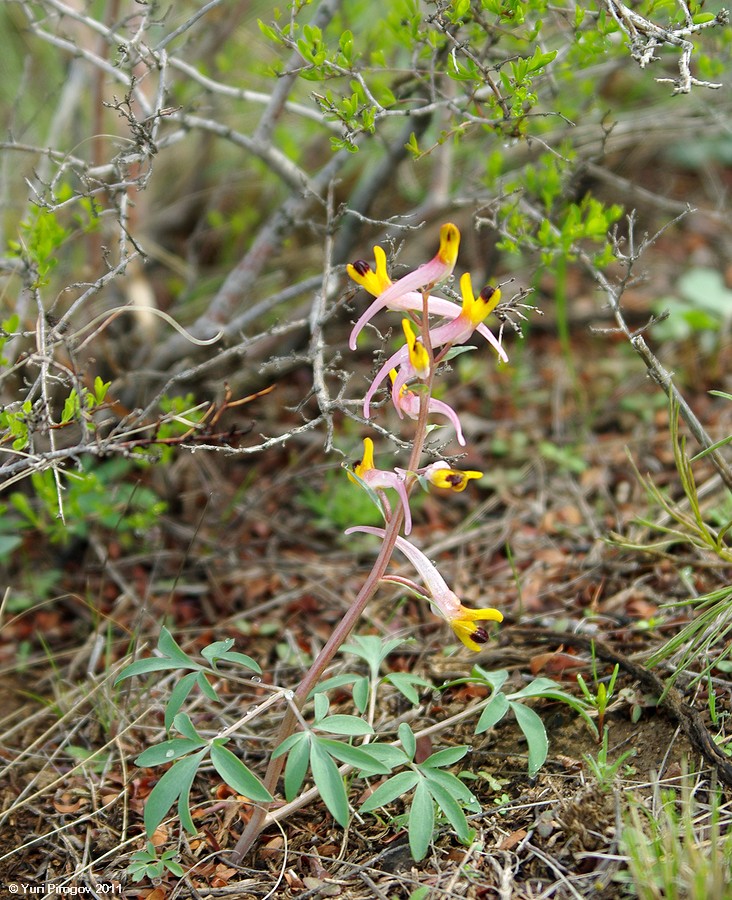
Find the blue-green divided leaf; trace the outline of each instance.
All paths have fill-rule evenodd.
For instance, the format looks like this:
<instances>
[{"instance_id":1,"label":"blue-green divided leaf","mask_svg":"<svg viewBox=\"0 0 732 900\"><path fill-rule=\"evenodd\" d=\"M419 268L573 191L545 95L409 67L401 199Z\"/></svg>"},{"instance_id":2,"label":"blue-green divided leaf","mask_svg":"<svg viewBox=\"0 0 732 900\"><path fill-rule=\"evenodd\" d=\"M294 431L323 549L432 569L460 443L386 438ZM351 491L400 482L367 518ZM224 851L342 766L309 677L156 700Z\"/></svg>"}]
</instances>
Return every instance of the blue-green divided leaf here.
<instances>
[{"instance_id":1,"label":"blue-green divided leaf","mask_svg":"<svg viewBox=\"0 0 732 900\"><path fill-rule=\"evenodd\" d=\"M432 682L410 673L391 673L385 677L384 681L390 683L405 696L408 701L414 705L418 705L419 701L419 696L416 689L417 685L427 688L433 688Z\"/></svg>"},{"instance_id":2,"label":"blue-green divided leaf","mask_svg":"<svg viewBox=\"0 0 732 900\"><path fill-rule=\"evenodd\" d=\"M411 854L415 861L420 861L426 854L434 831L435 817L434 802L428 788L423 779L420 779L415 790L408 816L409 821L408 828L409 843Z\"/></svg>"},{"instance_id":3,"label":"blue-green divided leaf","mask_svg":"<svg viewBox=\"0 0 732 900\"><path fill-rule=\"evenodd\" d=\"M539 696L548 700L554 700L566 704L578 714L588 726L591 731L597 736L598 732L597 727L595 723L588 713L586 701L564 691L557 685L554 690L548 689L543 690ZM515 699L520 693L523 697L532 695L526 695L519 691L518 694L513 694L509 695L509 699ZM604 689L604 683L599 686Z\"/></svg>"},{"instance_id":4,"label":"blue-green divided leaf","mask_svg":"<svg viewBox=\"0 0 732 900\"><path fill-rule=\"evenodd\" d=\"M438 751L432 754L419 765L426 767L436 767L449 766L454 764L464 757L470 748L466 745L459 745Z\"/></svg>"},{"instance_id":5,"label":"blue-green divided leaf","mask_svg":"<svg viewBox=\"0 0 732 900\"><path fill-rule=\"evenodd\" d=\"M561 686L551 679L543 677L537 677L530 683L518 691L508 695L511 700L517 700L515 699L543 696L548 692L552 692L561 691Z\"/></svg>"},{"instance_id":6,"label":"blue-green divided leaf","mask_svg":"<svg viewBox=\"0 0 732 900\"><path fill-rule=\"evenodd\" d=\"M187 801L192 783L199 766L209 749L205 748L196 753L179 760L164 774L155 786L146 801L144 813L144 822L146 834L151 837L177 799L185 796L186 806L185 812L181 817L182 824L192 833L196 832L187 807ZM179 802L179 813L182 806Z\"/></svg>"},{"instance_id":7,"label":"blue-green divided leaf","mask_svg":"<svg viewBox=\"0 0 732 900\"><path fill-rule=\"evenodd\" d=\"M316 741L312 741L310 753L310 766L315 784L327 808L341 827L346 827L349 820L349 809L347 796L343 780L334 761L324 748Z\"/></svg>"},{"instance_id":8,"label":"blue-green divided leaf","mask_svg":"<svg viewBox=\"0 0 732 900\"><path fill-rule=\"evenodd\" d=\"M388 767L390 771L399 766L407 765L410 760L401 748L388 744L375 743L368 746L368 754Z\"/></svg>"},{"instance_id":9,"label":"blue-green divided leaf","mask_svg":"<svg viewBox=\"0 0 732 900\"><path fill-rule=\"evenodd\" d=\"M548 740L545 728L541 719L532 709L519 703L512 702L511 707L521 730L526 738L528 745L528 773L532 777L537 773L546 760L548 753Z\"/></svg>"},{"instance_id":10,"label":"blue-green divided leaf","mask_svg":"<svg viewBox=\"0 0 732 900\"><path fill-rule=\"evenodd\" d=\"M401 638L395 638L385 641L375 635L356 635L352 640L341 647L341 652L356 655L368 663L373 679L377 677L381 663L398 647L407 642Z\"/></svg>"},{"instance_id":11,"label":"blue-green divided leaf","mask_svg":"<svg viewBox=\"0 0 732 900\"><path fill-rule=\"evenodd\" d=\"M191 657L187 655L177 643L168 629L162 626L158 642L158 650L171 659L180 663L181 667L187 667L199 669L201 668L200 664L196 663Z\"/></svg>"},{"instance_id":12,"label":"blue-green divided leaf","mask_svg":"<svg viewBox=\"0 0 732 900\"><path fill-rule=\"evenodd\" d=\"M333 715L323 718L317 722L317 728L329 733L353 736L373 735L373 728L363 719L357 716L345 715Z\"/></svg>"},{"instance_id":13,"label":"blue-green divided leaf","mask_svg":"<svg viewBox=\"0 0 732 900\"><path fill-rule=\"evenodd\" d=\"M183 828L191 834L197 834L197 829L191 816L190 803L190 793L195 772L194 772L190 779L182 781L177 806L178 816Z\"/></svg>"},{"instance_id":14,"label":"blue-green divided leaf","mask_svg":"<svg viewBox=\"0 0 732 900\"><path fill-rule=\"evenodd\" d=\"M173 727L184 737L192 741L197 741L201 743L205 742L203 738L199 735L188 714L186 713L178 713L173 720Z\"/></svg>"},{"instance_id":15,"label":"blue-green divided leaf","mask_svg":"<svg viewBox=\"0 0 732 900\"><path fill-rule=\"evenodd\" d=\"M392 769L370 753L370 746L360 747L354 747L343 742L324 738L317 738L317 742L334 758L355 768L364 776L369 777L389 774Z\"/></svg>"},{"instance_id":16,"label":"blue-green divided leaf","mask_svg":"<svg viewBox=\"0 0 732 900\"><path fill-rule=\"evenodd\" d=\"M258 674L262 671L260 665L251 657L238 651L227 649L234 644L234 639L229 639L212 644L202 650L201 653L211 664L215 669L216 663L223 661L231 662L244 667Z\"/></svg>"},{"instance_id":17,"label":"blue-green divided leaf","mask_svg":"<svg viewBox=\"0 0 732 900\"><path fill-rule=\"evenodd\" d=\"M328 697L324 694L317 694L313 697L314 705L314 709L313 714L316 727L318 726L321 719L325 718L328 712L330 704Z\"/></svg>"},{"instance_id":18,"label":"blue-green divided leaf","mask_svg":"<svg viewBox=\"0 0 732 900\"><path fill-rule=\"evenodd\" d=\"M159 671L179 669L183 667L180 662L172 660L168 658L152 657L133 662L122 670L115 680L115 685L123 680L137 675L146 674ZM193 666L187 665L186 667L190 668Z\"/></svg>"},{"instance_id":19,"label":"blue-green divided leaf","mask_svg":"<svg viewBox=\"0 0 732 900\"><path fill-rule=\"evenodd\" d=\"M204 695L214 702L218 702L219 700L217 692L210 683L204 671L199 671L198 673L197 684Z\"/></svg>"},{"instance_id":20,"label":"blue-green divided leaf","mask_svg":"<svg viewBox=\"0 0 732 900\"><path fill-rule=\"evenodd\" d=\"M441 785L432 781L426 780L425 784L429 792L444 814L460 841L465 842L469 840L473 831L470 827L462 807L452 794Z\"/></svg>"},{"instance_id":21,"label":"blue-green divided leaf","mask_svg":"<svg viewBox=\"0 0 732 900\"><path fill-rule=\"evenodd\" d=\"M402 744L404 751L411 761L414 757L416 752L416 739L410 727L406 722L402 722L398 728L398 736Z\"/></svg>"},{"instance_id":22,"label":"blue-green divided leaf","mask_svg":"<svg viewBox=\"0 0 732 900\"><path fill-rule=\"evenodd\" d=\"M205 647L201 651L201 655L215 668L216 660L228 651L233 646L235 641L232 637L224 640L213 642Z\"/></svg>"},{"instance_id":23,"label":"blue-green divided leaf","mask_svg":"<svg viewBox=\"0 0 732 900\"><path fill-rule=\"evenodd\" d=\"M292 736L299 739L290 746L285 767L284 779L285 797L289 803L298 796L309 765L311 735L307 733L300 733Z\"/></svg>"},{"instance_id":24,"label":"blue-green divided leaf","mask_svg":"<svg viewBox=\"0 0 732 900\"><path fill-rule=\"evenodd\" d=\"M460 355L467 352L475 351L478 349L471 345L462 345L453 347L442 357L442 361L445 362L455 358Z\"/></svg>"},{"instance_id":25,"label":"blue-green divided leaf","mask_svg":"<svg viewBox=\"0 0 732 900\"><path fill-rule=\"evenodd\" d=\"M439 769L433 769L428 768L421 769L422 773L427 779L430 784L437 784L449 792L454 799L464 805L474 806L475 799L466 784L453 774Z\"/></svg>"},{"instance_id":26,"label":"blue-green divided leaf","mask_svg":"<svg viewBox=\"0 0 732 900\"><path fill-rule=\"evenodd\" d=\"M506 670L498 670L491 672L484 669L478 665L474 665L471 673L474 678L488 684L494 692L498 692L509 677L509 672Z\"/></svg>"},{"instance_id":27,"label":"blue-green divided leaf","mask_svg":"<svg viewBox=\"0 0 732 900\"><path fill-rule=\"evenodd\" d=\"M352 684L363 677L352 673L347 673L326 679L315 686L308 696L309 700L316 694L325 692Z\"/></svg>"},{"instance_id":28,"label":"blue-green divided leaf","mask_svg":"<svg viewBox=\"0 0 732 900\"><path fill-rule=\"evenodd\" d=\"M172 690L165 709L165 729L169 732L175 718L181 707L188 697L199 675L199 672L190 672L181 678Z\"/></svg>"},{"instance_id":29,"label":"blue-green divided leaf","mask_svg":"<svg viewBox=\"0 0 732 900\"><path fill-rule=\"evenodd\" d=\"M234 753L216 741L211 745L210 754L212 763L217 772L230 787L253 802L267 803L274 799L261 782Z\"/></svg>"},{"instance_id":30,"label":"blue-green divided leaf","mask_svg":"<svg viewBox=\"0 0 732 900\"><path fill-rule=\"evenodd\" d=\"M294 746L301 741L305 739L309 740L309 734L303 732L299 732L289 736L273 751L272 758L275 759L287 752Z\"/></svg>"},{"instance_id":31,"label":"blue-green divided leaf","mask_svg":"<svg viewBox=\"0 0 732 900\"><path fill-rule=\"evenodd\" d=\"M365 677L361 677L353 683L352 694L354 703L359 712L363 713L367 709L369 701L370 685L369 679Z\"/></svg>"},{"instance_id":32,"label":"blue-green divided leaf","mask_svg":"<svg viewBox=\"0 0 732 900\"><path fill-rule=\"evenodd\" d=\"M164 655L160 657L152 657L136 661L125 667L115 680L115 684L127 678L142 674L146 674L158 671L173 670L182 668L187 669L201 670L202 666L196 662L183 651L175 641L169 631L163 626L160 635L157 649Z\"/></svg>"},{"instance_id":33,"label":"blue-green divided leaf","mask_svg":"<svg viewBox=\"0 0 732 900\"><path fill-rule=\"evenodd\" d=\"M505 715L508 711L509 707L509 702L505 694L497 692L484 709L476 725L475 732L477 734L484 732L495 726Z\"/></svg>"},{"instance_id":34,"label":"blue-green divided leaf","mask_svg":"<svg viewBox=\"0 0 732 900\"><path fill-rule=\"evenodd\" d=\"M364 802L360 808L360 812L370 812L380 807L387 805L397 798L411 791L420 779L420 775L412 769L394 775L376 789Z\"/></svg>"},{"instance_id":35,"label":"blue-green divided leaf","mask_svg":"<svg viewBox=\"0 0 732 900\"><path fill-rule=\"evenodd\" d=\"M198 740L191 740L183 738L174 738L149 748L142 752L135 760L136 765L143 768L166 764L206 745L206 741Z\"/></svg>"}]
</instances>

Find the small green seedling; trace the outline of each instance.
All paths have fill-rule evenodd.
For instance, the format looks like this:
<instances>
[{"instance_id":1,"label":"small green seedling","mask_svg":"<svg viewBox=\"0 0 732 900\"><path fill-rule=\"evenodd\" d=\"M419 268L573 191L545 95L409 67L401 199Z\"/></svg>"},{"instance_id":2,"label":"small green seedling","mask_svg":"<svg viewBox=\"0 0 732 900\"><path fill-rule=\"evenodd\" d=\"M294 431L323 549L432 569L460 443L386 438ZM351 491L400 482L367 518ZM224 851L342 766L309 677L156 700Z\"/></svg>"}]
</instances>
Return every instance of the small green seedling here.
<instances>
[{"instance_id":1,"label":"small green seedling","mask_svg":"<svg viewBox=\"0 0 732 900\"><path fill-rule=\"evenodd\" d=\"M589 754L585 754L584 758L601 789L606 791L612 788L619 771L627 759L636 755L636 749L628 750L621 754L613 764L608 761L609 751L609 729L605 725L601 744L596 759Z\"/></svg>"},{"instance_id":2,"label":"small green seedling","mask_svg":"<svg viewBox=\"0 0 732 900\"><path fill-rule=\"evenodd\" d=\"M151 880L162 878L166 871L179 878L184 876L185 872L180 865L174 858L177 854L177 850L173 849L165 851L158 857L155 846L149 840L145 849L132 854L127 870L133 882L141 881L144 877Z\"/></svg>"},{"instance_id":3,"label":"small green seedling","mask_svg":"<svg viewBox=\"0 0 732 900\"><path fill-rule=\"evenodd\" d=\"M598 723L597 727L598 733L598 742L605 729L605 714L614 695L615 684L619 673L619 665L615 664L612 674L607 685L598 676L597 660L593 643L592 650L592 677L594 685L594 690L590 689L581 674L577 674L577 682L588 705L597 711Z\"/></svg>"}]
</instances>

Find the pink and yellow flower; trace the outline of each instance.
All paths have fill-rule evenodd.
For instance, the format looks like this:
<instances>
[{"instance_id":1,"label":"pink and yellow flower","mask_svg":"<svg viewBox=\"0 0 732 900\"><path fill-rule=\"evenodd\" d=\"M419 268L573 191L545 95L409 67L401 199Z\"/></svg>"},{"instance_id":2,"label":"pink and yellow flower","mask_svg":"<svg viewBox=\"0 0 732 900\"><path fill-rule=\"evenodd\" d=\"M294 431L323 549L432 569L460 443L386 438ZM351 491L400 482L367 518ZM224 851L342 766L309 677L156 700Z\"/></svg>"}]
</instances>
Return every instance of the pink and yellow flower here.
<instances>
[{"instance_id":1,"label":"pink and yellow flower","mask_svg":"<svg viewBox=\"0 0 732 900\"><path fill-rule=\"evenodd\" d=\"M355 481L359 479L372 490L395 489L397 492L404 511L404 531L406 535L411 532L412 522L406 485L405 474L377 469L374 463L374 445L372 439L367 437L364 441L364 451L362 459L353 469L353 473L348 472L349 478ZM354 474L358 479L352 478Z\"/></svg>"},{"instance_id":2,"label":"pink and yellow flower","mask_svg":"<svg viewBox=\"0 0 732 900\"><path fill-rule=\"evenodd\" d=\"M405 415L409 418L414 420L418 419L420 406L420 397L413 391L409 390L406 384L402 384L398 390L396 389L397 371L392 369L389 374L393 384L392 393L392 401L400 418ZM466 443L459 418L455 410L446 403L430 396L428 403L428 410L430 414L434 413L446 416L454 427L458 443L464 447Z\"/></svg>"},{"instance_id":3,"label":"pink and yellow flower","mask_svg":"<svg viewBox=\"0 0 732 900\"><path fill-rule=\"evenodd\" d=\"M452 274L457 258L460 240L460 231L453 223L446 223L441 227L439 249L433 258L396 282L391 282L386 272L386 263L384 251L379 247L374 248L376 272L371 272L368 264L361 260L347 267L349 276L377 298L360 318L352 330L349 342L350 349L355 350L358 335L364 326L376 313L385 308L412 309L422 310L423 304L421 290L430 290L447 279ZM450 311L439 312L434 304L431 311L437 314L450 315ZM364 266L370 271L365 271Z\"/></svg>"},{"instance_id":4,"label":"pink and yellow flower","mask_svg":"<svg viewBox=\"0 0 732 900\"><path fill-rule=\"evenodd\" d=\"M442 460L428 465L421 473L431 484L439 488L460 492L464 491L470 480L483 478L483 472L472 470L460 470L454 469L446 462Z\"/></svg>"},{"instance_id":5,"label":"pink and yellow flower","mask_svg":"<svg viewBox=\"0 0 732 900\"><path fill-rule=\"evenodd\" d=\"M465 607L455 593L451 591L433 563L419 550L413 544L400 537L396 537L396 546L407 558L419 574L426 589L426 594L421 593L418 586L405 579L387 577L383 580L391 580L409 587L418 594L430 600L464 645L477 653L489 639L488 632L482 623L503 621L503 616L498 610L491 608L472 609ZM346 534L358 532L371 534L384 538L385 529L368 526L355 526L346 530Z\"/></svg>"},{"instance_id":6,"label":"pink and yellow flower","mask_svg":"<svg viewBox=\"0 0 732 900\"><path fill-rule=\"evenodd\" d=\"M435 347L446 344L457 345L462 344L469 340L488 315L493 311L501 300L501 289L486 285L476 299L473 291L470 273L464 273L460 280L461 293L463 302L460 314L453 320L437 327L430 332L430 339ZM486 337L503 361L507 361L507 353L490 331L486 329Z\"/></svg>"},{"instance_id":7,"label":"pink and yellow flower","mask_svg":"<svg viewBox=\"0 0 732 900\"><path fill-rule=\"evenodd\" d=\"M362 287L369 293L377 297L387 289L393 283L388 275L386 265L386 254L379 245L373 247L375 263L375 272L365 260L358 260L352 264L347 264L347 272L350 278Z\"/></svg>"},{"instance_id":8,"label":"pink and yellow flower","mask_svg":"<svg viewBox=\"0 0 732 900\"><path fill-rule=\"evenodd\" d=\"M412 373L419 379L424 381L428 379L430 371L430 359L427 350L421 341L419 341L410 321L405 318L402 321L402 326L406 341L409 362Z\"/></svg>"},{"instance_id":9,"label":"pink and yellow flower","mask_svg":"<svg viewBox=\"0 0 732 900\"><path fill-rule=\"evenodd\" d=\"M431 289L435 284L421 283L428 274L438 272L438 280L444 280L453 272L459 244L459 230L449 223L442 226L440 248L434 259L396 282L392 282L387 273L385 253L380 246L374 246L375 270L363 259L347 265L348 274L351 278L376 298L358 320L351 333L348 344L352 350L356 348L358 335L368 321L381 310L385 308L397 310L422 312L423 308L423 295L418 291L411 289L410 285L412 281ZM462 307L447 299L433 296L428 297L428 314L443 317L451 321L460 319L460 327L452 329L458 338L472 322L468 337L475 329L491 344L503 361L508 360L505 352L483 321L500 300L500 292L488 287L479 296L478 300L473 296L470 278L464 275L461 281L463 300ZM457 339L453 339L451 343L462 343ZM485 308L488 299L490 308Z\"/></svg>"},{"instance_id":10,"label":"pink and yellow flower","mask_svg":"<svg viewBox=\"0 0 732 900\"><path fill-rule=\"evenodd\" d=\"M347 265L347 271L350 278L373 296L377 298L362 315L354 327L351 337L353 344L351 349L355 349L355 342L364 325L383 308L400 311L414 311L421 312L423 308L423 297L420 292L410 291L389 302L388 308L382 303L381 296L393 283L387 274L386 265L386 256L381 246L377 245L373 247L375 262L375 271L368 262L361 259ZM455 318L461 313L461 306L446 298L432 296L428 298L428 314L451 319Z\"/></svg>"},{"instance_id":11,"label":"pink and yellow flower","mask_svg":"<svg viewBox=\"0 0 732 900\"><path fill-rule=\"evenodd\" d=\"M481 318L490 314L501 299L500 289L486 286L476 298L473 292L470 275L465 272L460 281L463 300L463 304L460 314L452 320L430 330L430 342L433 348L438 348L447 344L456 345L466 342L482 323ZM399 391L415 373L411 362L416 350L408 345L404 345L389 357L376 374L364 399L363 413L365 418L370 418L370 403L377 390L392 369L398 369L398 374L393 389ZM484 329L487 338L503 361L507 361L507 353L488 329Z\"/></svg>"}]
</instances>

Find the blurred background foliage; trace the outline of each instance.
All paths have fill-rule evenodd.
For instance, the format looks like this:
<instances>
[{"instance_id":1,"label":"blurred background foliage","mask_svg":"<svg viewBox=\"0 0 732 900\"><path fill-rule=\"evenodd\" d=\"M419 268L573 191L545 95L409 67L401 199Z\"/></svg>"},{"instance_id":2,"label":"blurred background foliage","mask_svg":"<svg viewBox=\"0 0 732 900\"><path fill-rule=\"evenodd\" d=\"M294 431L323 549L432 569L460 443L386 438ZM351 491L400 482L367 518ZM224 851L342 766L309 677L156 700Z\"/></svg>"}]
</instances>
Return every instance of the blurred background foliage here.
<instances>
[{"instance_id":1,"label":"blurred background foliage","mask_svg":"<svg viewBox=\"0 0 732 900\"><path fill-rule=\"evenodd\" d=\"M459 266L473 273L474 282L512 278L516 290L534 289L537 304L554 315L568 366L573 366L567 324L573 313L572 272L580 260L612 273L615 249L607 234L634 208L642 227L655 228L685 211L685 172L704 172L710 181L730 157L730 31L720 4L671 2L550 4L544 0L456 0L449 2L330 0L275 6L264 2L134 3L123 0L19 0L0 7L3 42L0 250L0 482L6 514L19 515L18 531L50 520L94 516L87 497L94 497L100 524L118 516L119 493L97 488L170 456L175 440L233 446L252 454L283 443L294 428L323 434L328 448L333 415L358 420L341 354L354 300L342 266L385 240L394 254L409 235L395 272L431 257L437 225L452 218L465 236ZM302 405L261 440L224 436L228 400L291 376ZM694 304L703 273L698 266L671 293L685 309L673 328L714 331L723 289L700 288L709 302ZM143 528L142 502L152 511L167 498L141 492L122 520ZM117 456L130 464L95 471L89 460ZM329 390L312 399L312 367L318 367ZM716 220L690 218L680 226L713 228ZM687 81L678 36L689 41ZM79 495L77 482L93 476L97 481Z\"/></svg>"}]
</instances>

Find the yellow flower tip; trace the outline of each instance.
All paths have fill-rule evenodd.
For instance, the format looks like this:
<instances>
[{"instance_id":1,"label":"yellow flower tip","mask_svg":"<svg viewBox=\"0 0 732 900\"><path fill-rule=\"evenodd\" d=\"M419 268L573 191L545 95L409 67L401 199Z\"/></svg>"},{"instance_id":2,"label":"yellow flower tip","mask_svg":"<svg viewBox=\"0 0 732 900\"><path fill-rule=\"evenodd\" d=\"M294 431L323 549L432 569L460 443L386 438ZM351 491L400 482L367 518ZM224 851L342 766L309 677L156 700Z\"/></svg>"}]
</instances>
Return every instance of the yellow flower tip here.
<instances>
[{"instance_id":1,"label":"yellow flower tip","mask_svg":"<svg viewBox=\"0 0 732 900\"><path fill-rule=\"evenodd\" d=\"M490 285L486 285L482 290L476 303L480 303L482 307L481 314L481 321L487 317L496 307L499 303L501 299L501 292L500 288L495 288Z\"/></svg>"},{"instance_id":2,"label":"yellow flower tip","mask_svg":"<svg viewBox=\"0 0 732 900\"><path fill-rule=\"evenodd\" d=\"M456 225L449 223L445 223L440 230L440 244L437 256L441 262L452 269L456 263L460 241L460 232Z\"/></svg>"},{"instance_id":3,"label":"yellow flower tip","mask_svg":"<svg viewBox=\"0 0 732 900\"><path fill-rule=\"evenodd\" d=\"M476 299L474 295L470 273L465 273L460 280L460 285L463 302L463 315L474 325L480 324L495 308L501 300L501 292L499 288L495 288L489 285L485 286Z\"/></svg>"},{"instance_id":4,"label":"yellow flower tip","mask_svg":"<svg viewBox=\"0 0 732 900\"><path fill-rule=\"evenodd\" d=\"M479 471L462 471L449 468L439 468L435 467L428 475L429 481L435 486L439 488L460 492L464 491L469 481L473 479L479 479L483 477L483 473Z\"/></svg>"},{"instance_id":5,"label":"yellow flower tip","mask_svg":"<svg viewBox=\"0 0 732 900\"><path fill-rule=\"evenodd\" d=\"M382 248L378 246L373 247L376 266L375 272L367 261L360 259L346 265L348 276L373 296L378 296L392 283L387 273L386 266L386 256Z\"/></svg>"},{"instance_id":6,"label":"yellow flower tip","mask_svg":"<svg viewBox=\"0 0 732 900\"><path fill-rule=\"evenodd\" d=\"M415 372L419 378L424 379L428 378L430 365L429 355L424 345L418 342L416 335L409 320L405 318L401 321L409 352L409 360Z\"/></svg>"},{"instance_id":7,"label":"yellow flower tip","mask_svg":"<svg viewBox=\"0 0 732 900\"><path fill-rule=\"evenodd\" d=\"M472 610L461 605L460 611L450 622L451 627L463 644L474 652L478 652L490 639L488 631L479 623L493 621L499 623L503 621L503 616L498 610L487 608Z\"/></svg>"},{"instance_id":8,"label":"yellow flower tip","mask_svg":"<svg viewBox=\"0 0 732 900\"><path fill-rule=\"evenodd\" d=\"M376 268L375 274L381 286L382 291L392 283L387 273L386 259L386 255L383 249L378 244L373 249Z\"/></svg>"},{"instance_id":9,"label":"yellow flower tip","mask_svg":"<svg viewBox=\"0 0 732 900\"><path fill-rule=\"evenodd\" d=\"M370 265L367 261L360 259L352 263L347 263L347 272L349 276L353 280L360 284L363 284L363 280L368 277L369 274L373 275Z\"/></svg>"},{"instance_id":10,"label":"yellow flower tip","mask_svg":"<svg viewBox=\"0 0 732 900\"><path fill-rule=\"evenodd\" d=\"M363 440L364 446L364 451L362 459L354 468L354 472L359 478L363 478L366 473L374 468L374 455L373 451L374 447L372 439L367 437Z\"/></svg>"},{"instance_id":11,"label":"yellow flower tip","mask_svg":"<svg viewBox=\"0 0 732 900\"><path fill-rule=\"evenodd\" d=\"M476 302L473 290L471 277L469 272L465 272L460 279L460 287L462 298L462 304L463 314L472 319L473 310Z\"/></svg>"},{"instance_id":12,"label":"yellow flower tip","mask_svg":"<svg viewBox=\"0 0 732 900\"><path fill-rule=\"evenodd\" d=\"M390 369L389 376L393 386L398 377L398 373L396 369ZM398 397L403 397L408 393L408 389L406 384L402 384L399 390Z\"/></svg>"}]
</instances>

